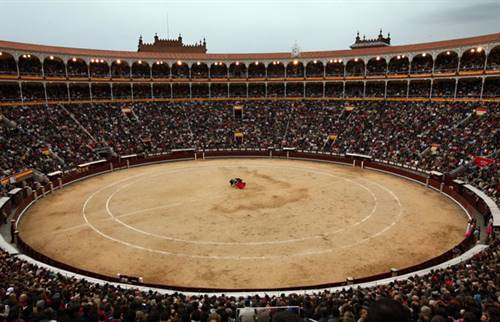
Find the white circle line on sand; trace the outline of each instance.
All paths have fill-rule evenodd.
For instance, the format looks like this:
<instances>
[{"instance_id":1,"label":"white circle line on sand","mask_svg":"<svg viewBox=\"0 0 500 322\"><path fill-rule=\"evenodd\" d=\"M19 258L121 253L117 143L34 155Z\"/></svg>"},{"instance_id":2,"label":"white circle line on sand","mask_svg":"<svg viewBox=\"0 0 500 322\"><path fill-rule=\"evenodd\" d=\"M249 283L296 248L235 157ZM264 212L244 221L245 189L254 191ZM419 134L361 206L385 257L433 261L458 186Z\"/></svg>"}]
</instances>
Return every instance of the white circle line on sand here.
<instances>
[{"instance_id":1,"label":"white circle line on sand","mask_svg":"<svg viewBox=\"0 0 500 322\"><path fill-rule=\"evenodd\" d=\"M105 208L109 216L125 227L136 232L149 236L161 239L183 243L203 245L217 245L248 246L267 245L286 244L305 241L315 239L320 239L342 232L350 227L343 227L334 231L312 236L292 239L268 241L242 242L226 242L210 241L190 240L161 235L145 231L137 228L124 222L112 213L109 206L112 199L117 193L138 181L145 179L146 178L140 178L121 187L116 190L107 198ZM353 180L322 171L318 171L310 168L296 167L297 169L306 170L313 173L324 175L332 177L340 178L349 182L357 185L369 192L373 198L374 206L369 214L359 221L350 226L354 227L369 219L376 211L378 203L376 195L367 187ZM262 168L281 168L276 166L256 166ZM239 166L224 166L227 167L241 167ZM169 174L167 171L165 174ZM190 170L189 168L185 170Z\"/></svg>"},{"instance_id":2,"label":"white circle line on sand","mask_svg":"<svg viewBox=\"0 0 500 322\"><path fill-rule=\"evenodd\" d=\"M295 254L281 255L251 256L230 256L208 255L200 255L184 253L177 253L161 250L145 247L118 239L108 235L102 232L91 224L86 217L85 209L90 197L85 201L82 212L84 219L91 229L95 231L98 234L107 239L121 244L126 246L144 251L170 256L192 258L199 259L222 260L270 260L294 257L318 255L329 253L339 249L344 249L356 246L377 237L386 232L397 223L393 222L382 230L370 236L360 240L354 243L335 248L331 248L322 250L296 253ZM95 194L95 192L91 196Z\"/></svg>"},{"instance_id":3,"label":"white circle line on sand","mask_svg":"<svg viewBox=\"0 0 500 322\"><path fill-rule=\"evenodd\" d=\"M171 256L204 259L240 260L275 259L294 257L303 256L318 255L332 252L337 249L343 249L355 246L370 240L371 239L377 237L391 229L401 217L402 212L401 203L398 197L392 190L366 179L365 180L384 188L386 191L390 191L392 196L396 197L399 207L399 211L398 220L393 222L382 230L368 237L366 237L354 243L336 248L332 248L323 250L304 252L286 255L250 256L229 256L207 255L201 255L182 253L176 253L145 247L115 238L102 232L91 223L89 221L85 212L85 209L89 201L99 192L111 186L141 175L136 175L116 182L110 185L101 188L92 193L86 200L82 208L82 215L87 225L98 234L107 239L135 249Z\"/></svg>"}]
</instances>

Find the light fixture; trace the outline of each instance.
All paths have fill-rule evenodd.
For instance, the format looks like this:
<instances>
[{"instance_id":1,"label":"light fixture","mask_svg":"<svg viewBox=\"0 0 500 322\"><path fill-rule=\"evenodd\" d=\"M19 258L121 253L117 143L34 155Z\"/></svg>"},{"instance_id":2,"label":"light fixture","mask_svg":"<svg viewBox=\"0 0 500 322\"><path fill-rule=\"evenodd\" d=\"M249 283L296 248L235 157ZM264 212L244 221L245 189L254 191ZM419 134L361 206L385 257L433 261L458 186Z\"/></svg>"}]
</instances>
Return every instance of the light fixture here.
<instances>
[{"instance_id":1,"label":"light fixture","mask_svg":"<svg viewBox=\"0 0 500 322\"><path fill-rule=\"evenodd\" d=\"M423 52L422 57L426 57L426 53L424 53Z\"/></svg>"},{"instance_id":2,"label":"light fixture","mask_svg":"<svg viewBox=\"0 0 500 322\"><path fill-rule=\"evenodd\" d=\"M342 59L339 59L338 62L341 63L342 63Z\"/></svg>"},{"instance_id":3,"label":"light fixture","mask_svg":"<svg viewBox=\"0 0 500 322\"><path fill-rule=\"evenodd\" d=\"M74 62L76 62L77 58L76 60L76 57L73 57L72 60Z\"/></svg>"},{"instance_id":4,"label":"light fixture","mask_svg":"<svg viewBox=\"0 0 500 322\"><path fill-rule=\"evenodd\" d=\"M238 60L235 64L237 67L239 64Z\"/></svg>"},{"instance_id":5,"label":"light fixture","mask_svg":"<svg viewBox=\"0 0 500 322\"><path fill-rule=\"evenodd\" d=\"M314 60L313 63L316 64L317 62L317 60Z\"/></svg>"},{"instance_id":6,"label":"light fixture","mask_svg":"<svg viewBox=\"0 0 500 322\"><path fill-rule=\"evenodd\" d=\"M178 64L179 66L183 64L182 63L179 59L177 62L177 66Z\"/></svg>"},{"instance_id":7,"label":"light fixture","mask_svg":"<svg viewBox=\"0 0 500 322\"><path fill-rule=\"evenodd\" d=\"M451 54L450 51L447 51L446 54L449 55Z\"/></svg>"},{"instance_id":8,"label":"light fixture","mask_svg":"<svg viewBox=\"0 0 500 322\"><path fill-rule=\"evenodd\" d=\"M358 60L358 58L355 58L354 61L357 62Z\"/></svg>"},{"instance_id":9,"label":"light fixture","mask_svg":"<svg viewBox=\"0 0 500 322\"><path fill-rule=\"evenodd\" d=\"M333 61L331 58L329 62L332 63ZM336 59L335 62L337 61Z\"/></svg>"},{"instance_id":10,"label":"light fixture","mask_svg":"<svg viewBox=\"0 0 500 322\"><path fill-rule=\"evenodd\" d=\"M94 59L91 59L90 62L93 63L94 63Z\"/></svg>"},{"instance_id":11,"label":"light fixture","mask_svg":"<svg viewBox=\"0 0 500 322\"><path fill-rule=\"evenodd\" d=\"M257 61L256 60L255 65L259 65L259 62Z\"/></svg>"},{"instance_id":12,"label":"light fixture","mask_svg":"<svg viewBox=\"0 0 500 322\"><path fill-rule=\"evenodd\" d=\"M142 61L140 60L139 59L138 64L142 64Z\"/></svg>"},{"instance_id":13,"label":"light fixture","mask_svg":"<svg viewBox=\"0 0 500 322\"><path fill-rule=\"evenodd\" d=\"M475 51L475 49L473 47L471 50L471 53L474 53Z\"/></svg>"},{"instance_id":14,"label":"light fixture","mask_svg":"<svg viewBox=\"0 0 500 322\"><path fill-rule=\"evenodd\" d=\"M377 56L376 59L378 62L380 60L380 56Z\"/></svg>"},{"instance_id":15,"label":"light fixture","mask_svg":"<svg viewBox=\"0 0 500 322\"><path fill-rule=\"evenodd\" d=\"M4 53L0 52L0 56L4 55L2 54Z\"/></svg>"},{"instance_id":16,"label":"light fixture","mask_svg":"<svg viewBox=\"0 0 500 322\"><path fill-rule=\"evenodd\" d=\"M102 63L104 63L104 60L102 59L99 61Z\"/></svg>"},{"instance_id":17,"label":"light fixture","mask_svg":"<svg viewBox=\"0 0 500 322\"><path fill-rule=\"evenodd\" d=\"M481 52L482 51L482 47L478 47L477 50L477 52Z\"/></svg>"},{"instance_id":18,"label":"light fixture","mask_svg":"<svg viewBox=\"0 0 500 322\"><path fill-rule=\"evenodd\" d=\"M201 64L198 60L197 65L199 66Z\"/></svg>"},{"instance_id":19,"label":"light fixture","mask_svg":"<svg viewBox=\"0 0 500 322\"><path fill-rule=\"evenodd\" d=\"M54 56L50 56L49 59L52 60L54 59Z\"/></svg>"},{"instance_id":20,"label":"light fixture","mask_svg":"<svg viewBox=\"0 0 500 322\"><path fill-rule=\"evenodd\" d=\"M294 60L293 63L294 65L298 65L298 60Z\"/></svg>"},{"instance_id":21,"label":"light fixture","mask_svg":"<svg viewBox=\"0 0 500 322\"><path fill-rule=\"evenodd\" d=\"M398 60L402 58L401 57L399 54L397 57Z\"/></svg>"},{"instance_id":22,"label":"light fixture","mask_svg":"<svg viewBox=\"0 0 500 322\"><path fill-rule=\"evenodd\" d=\"M121 60L118 59L116 62L118 63L116 64L121 64Z\"/></svg>"}]
</instances>

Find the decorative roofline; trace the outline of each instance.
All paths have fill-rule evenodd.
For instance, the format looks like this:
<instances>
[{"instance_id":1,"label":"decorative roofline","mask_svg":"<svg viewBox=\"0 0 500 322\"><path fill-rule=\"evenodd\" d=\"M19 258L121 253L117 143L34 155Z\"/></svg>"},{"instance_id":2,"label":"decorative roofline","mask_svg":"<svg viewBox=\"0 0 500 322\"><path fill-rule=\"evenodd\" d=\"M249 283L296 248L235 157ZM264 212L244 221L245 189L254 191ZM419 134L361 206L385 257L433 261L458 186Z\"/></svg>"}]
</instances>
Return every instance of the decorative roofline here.
<instances>
[{"instance_id":1,"label":"decorative roofline","mask_svg":"<svg viewBox=\"0 0 500 322\"><path fill-rule=\"evenodd\" d=\"M163 39L159 38L156 32L154 38L154 43L147 43L143 42L142 34L139 38L138 45L138 52L147 52L170 53L205 53L207 52L205 39L201 40L197 43L189 45L184 45L181 34L180 33L177 39Z\"/></svg>"},{"instance_id":2,"label":"decorative roofline","mask_svg":"<svg viewBox=\"0 0 500 322\"><path fill-rule=\"evenodd\" d=\"M359 30L357 33L354 44L353 44L349 47L352 49L366 48L377 47L381 47L390 46L391 39L390 37L390 33L388 33L387 37L384 37L382 33L382 29L381 28L379 34L377 38L368 39L367 40L365 35L363 35L363 39L360 38Z\"/></svg>"},{"instance_id":3,"label":"decorative roofline","mask_svg":"<svg viewBox=\"0 0 500 322\"><path fill-rule=\"evenodd\" d=\"M10 53L15 55L31 53L31 54L70 57L110 59L164 60L168 59L177 60L192 60L196 61L209 60L238 60L242 61L246 60L250 61L290 59L290 52L256 53L170 53L148 52L126 51L91 49L64 47L6 41L0 40L0 51ZM426 52L429 53L440 50L452 50L455 48L464 48L482 46L486 51L496 46L500 45L500 33L479 36L431 42L368 48L362 48L354 50L307 51L301 52L301 59L328 59L342 57L349 57L394 55Z\"/></svg>"}]
</instances>

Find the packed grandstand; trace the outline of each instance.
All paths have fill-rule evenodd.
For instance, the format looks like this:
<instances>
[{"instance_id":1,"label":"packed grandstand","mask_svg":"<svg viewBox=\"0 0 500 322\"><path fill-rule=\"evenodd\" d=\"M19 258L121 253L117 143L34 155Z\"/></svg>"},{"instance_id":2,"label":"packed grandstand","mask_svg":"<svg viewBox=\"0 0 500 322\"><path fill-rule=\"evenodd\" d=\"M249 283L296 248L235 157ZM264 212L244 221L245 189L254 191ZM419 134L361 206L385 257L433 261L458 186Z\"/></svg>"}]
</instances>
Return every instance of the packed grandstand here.
<instances>
[{"instance_id":1,"label":"packed grandstand","mask_svg":"<svg viewBox=\"0 0 500 322\"><path fill-rule=\"evenodd\" d=\"M439 175L479 189L492 202L478 211L482 216L472 238L490 245L469 259L450 267L380 285L309 292L300 292L277 295L198 295L127 288L64 276L17 255L4 251L0 254L0 321L235 321L344 321L384 321L383 314L397 314L402 319L385 321L500 321L498 262L499 245L492 231L500 204L500 33L478 37L423 44L326 52L306 52L294 58L287 54L180 54L86 50L5 42L0 41L0 191L4 225L18 214L22 202L11 192L19 188L32 192L46 191L58 179L86 170L93 162L111 161L132 156L146 158L181 151L296 151L339 156L360 155L428 176ZM274 307L290 307L286 312Z\"/></svg>"}]
</instances>

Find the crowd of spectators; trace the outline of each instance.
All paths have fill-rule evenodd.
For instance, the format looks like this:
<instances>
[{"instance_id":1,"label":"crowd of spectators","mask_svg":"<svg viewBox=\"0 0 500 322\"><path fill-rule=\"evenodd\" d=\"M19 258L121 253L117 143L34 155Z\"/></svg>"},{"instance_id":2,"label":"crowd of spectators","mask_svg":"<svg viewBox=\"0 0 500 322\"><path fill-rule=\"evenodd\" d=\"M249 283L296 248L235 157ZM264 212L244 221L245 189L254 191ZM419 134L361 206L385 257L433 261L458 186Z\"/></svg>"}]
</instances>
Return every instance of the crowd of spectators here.
<instances>
[{"instance_id":1,"label":"crowd of spectators","mask_svg":"<svg viewBox=\"0 0 500 322\"><path fill-rule=\"evenodd\" d=\"M72 101L77 100L90 100L90 91L89 84L83 83L76 83L74 84L70 84L69 86L69 90L70 98Z\"/></svg>"},{"instance_id":2,"label":"crowd of spectators","mask_svg":"<svg viewBox=\"0 0 500 322\"><path fill-rule=\"evenodd\" d=\"M456 84L456 80L435 80L433 85L432 88L432 97L449 98L453 98L455 93Z\"/></svg>"},{"instance_id":3,"label":"crowd of spectators","mask_svg":"<svg viewBox=\"0 0 500 322\"><path fill-rule=\"evenodd\" d=\"M385 95L385 83L383 82L367 82L366 84L365 93L365 97L384 97ZM405 95L406 97L406 92Z\"/></svg>"},{"instance_id":4,"label":"crowd of spectators","mask_svg":"<svg viewBox=\"0 0 500 322\"><path fill-rule=\"evenodd\" d=\"M473 48L471 49L470 49L464 53L460 62L460 70L463 71L469 71L480 70L485 67L485 63L486 57L484 50L477 50Z\"/></svg>"},{"instance_id":5,"label":"crowd of spectators","mask_svg":"<svg viewBox=\"0 0 500 322\"><path fill-rule=\"evenodd\" d=\"M496 70L500 68L500 47L494 47L490 52L488 56L486 67L487 70Z\"/></svg>"},{"instance_id":6,"label":"crowd of spectators","mask_svg":"<svg viewBox=\"0 0 500 322\"><path fill-rule=\"evenodd\" d=\"M42 65L38 57L34 56L27 54L29 55L23 55L19 57L18 64L19 74L23 76L42 76Z\"/></svg>"},{"instance_id":7,"label":"crowd of spectators","mask_svg":"<svg viewBox=\"0 0 500 322\"><path fill-rule=\"evenodd\" d=\"M411 67L410 72L412 74L429 74L432 72L433 68L433 60L431 56L425 53L424 53L414 57L411 63Z\"/></svg>"},{"instance_id":8,"label":"crowd of spectators","mask_svg":"<svg viewBox=\"0 0 500 322\"><path fill-rule=\"evenodd\" d=\"M16 75L17 73L16 61L15 60L11 55L6 53L2 53L0 56L0 75Z\"/></svg>"},{"instance_id":9,"label":"crowd of spectators","mask_svg":"<svg viewBox=\"0 0 500 322\"><path fill-rule=\"evenodd\" d=\"M64 83L48 83L47 85L46 83L47 100L53 101L64 100L68 100L68 85Z\"/></svg>"},{"instance_id":10,"label":"crowd of spectators","mask_svg":"<svg viewBox=\"0 0 500 322\"><path fill-rule=\"evenodd\" d=\"M388 66L385 60L379 57L377 58L372 58L368 63L366 67L367 71L366 70L367 75L383 75L387 72Z\"/></svg>"},{"instance_id":11,"label":"crowd of spectators","mask_svg":"<svg viewBox=\"0 0 500 322\"><path fill-rule=\"evenodd\" d=\"M96 59L96 60L90 62L89 69L90 73L90 77L103 78L109 78L110 76L110 70L108 64L103 61L101 63L101 61Z\"/></svg>"},{"instance_id":12,"label":"crowd of spectators","mask_svg":"<svg viewBox=\"0 0 500 322\"><path fill-rule=\"evenodd\" d=\"M345 82L344 91L344 97L350 98L353 97L363 97L365 92L364 90L364 86L363 82L352 81L350 82Z\"/></svg>"},{"instance_id":13,"label":"crowd of spectators","mask_svg":"<svg viewBox=\"0 0 500 322\"><path fill-rule=\"evenodd\" d=\"M325 70L323 63L318 61L315 61L307 63L306 68L306 77L323 77Z\"/></svg>"},{"instance_id":14,"label":"crowd of spectators","mask_svg":"<svg viewBox=\"0 0 500 322\"><path fill-rule=\"evenodd\" d=\"M0 102L19 101L20 97L20 88L19 84L15 83L1 83L0 86Z\"/></svg>"},{"instance_id":15,"label":"crowd of spectators","mask_svg":"<svg viewBox=\"0 0 500 322\"><path fill-rule=\"evenodd\" d=\"M68 116L64 109L59 106L35 106L31 107L14 106L0 108L0 114L8 120L16 123L8 125L5 121L0 128L1 133L0 137L2 148L0 154L2 161L0 170L6 175L32 168L47 173L59 170L65 170L73 168L78 164L98 158L91 150L92 139L83 133L78 123Z\"/></svg>"},{"instance_id":16,"label":"crowd of spectators","mask_svg":"<svg viewBox=\"0 0 500 322\"><path fill-rule=\"evenodd\" d=\"M488 98L500 97L500 77L495 78L491 77L493 78L488 78L485 80L483 92L483 97Z\"/></svg>"},{"instance_id":17,"label":"crowd of spectators","mask_svg":"<svg viewBox=\"0 0 500 322\"><path fill-rule=\"evenodd\" d=\"M322 97L324 92L323 91L323 84L321 83L306 83L305 86L305 96L308 97Z\"/></svg>"},{"instance_id":18,"label":"crowd of spectators","mask_svg":"<svg viewBox=\"0 0 500 322\"><path fill-rule=\"evenodd\" d=\"M456 52L452 51L441 52L437 57L433 57L429 54L425 53L417 55L410 60L404 55L394 56L388 61L381 57L373 57L367 63L360 59L343 62L339 59L332 60L324 65L319 61L302 62L298 61L282 62L275 61L268 64L260 63L252 63L247 66L236 61L227 66L222 62L213 62L209 67L206 63L196 62L189 66L185 63L174 63L170 66L166 62L160 61L150 64L144 61L139 60L129 64L126 60L116 60L112 62L90 58L89 66L83 59L72 58L65 62L58 57L48 56L42 63L38 57L27 54L21 56L18 60L19 73L24 76L42 76L42 68L44 76L53 77L74 77L87 78L91 77L106 78L148 79L152 78L210 78L245 78L247 74L251 78L261 78L266 76L270 78L285 78L285 69L287 77L357 76L370 75L416 74L439 73L455 73L460 66L460 71L495 70L500 64L500 50L497 46L489 54L487 60L484 50L470 49L459 58ZM17 74L16 62L8 53L2 53L0 60L0 74Z\"/></svg>"},{"instance_id":19,"label":"crowd of spectators","mask_svg":"<svg viewBox=\"0 0 500 322\"><path fill-rule=\"evenodd\" d=\"M498 241L494 241L490 246L467 261L447 268L435 270L424 276L414 276L387 284L370 287L347 288L336 291L324 291L310 294L252 295L239 297L222 295L186 295L179 293L172 294L123 288L108 284L100 285L81 279L66 277L0 250L0 317L0 321L11 322L39 322L43 321L74 322L98 322L102 321L123 322L227 322L237 321L282 322L306 321L310 319L321 322L459 322L500 321L500 314L498 269L500 248ZM282 311L270 307L299 307Z\"/></svg>"},{"instance_id":20,"label":"crowd of spectators","mask_svg":"<svg viewBox=\"0 0 500 322\"><path fill-rule=\"evenodd\" d=\"M151 68L152 76L155 79L165 79L170 77L170 67L166 64L163 62L158 62L154 63Z\"/></svg>"},{"instance_id":21,"label":"crowd of spectators","mask_svg":"<svg viewBox=\"0 0 500 322\"><path fill-rule=\"evenodd\" d=\"M34 168L44 172L49 171L58 167L58 163L50 157L43 154L41 150L45 145L36 135L25 130L19 126L9 127L2 126L0 129L0 154L1 168L0 170L2 177L10 175L32 168Z\"/></svg>"},{"instance_id":22,"label":"crowd of spectators","mask_svg":"<svg viewBox=\"0 0 500 322\"><path fill-rule=\"evenodd\" d=\"M45 99L45 94L44 87L42 83L30 82L24 82L26 83L22 83L22 93L23 101L27 102L32 101L44 101Z\"/></svg>"},{"instance_id":23,"label":"crowd of spectators","mask_svg":"<svg viewBox=\"0 0 500 322\"><path fill-rule=\"evenodd\" d=\"M387 74L391 75L392 74L408 74L409 70L409 65L410 63L408 57L398 55L398 56L394 57L389 61L388 65Z\"/></svg>"},{"instance_id":24,"label":"crowd of spectators","mask_svg":"<svg viewBox=\"0 0 500 322\"><path fill-rule=\"evenodd\" d=\"M388 82L387 87L387 91L386 96L389 97L398 97L403 98L407 96L408 86L407 82L402 82L395 81L391 82Z\"/></svg>"},{"instance_id":25,"label":"crowd of spectators","mask_svg":"<svg viewBox=\"0 0 500 322\"><path fill-rule=\"evenodd\" d=\"M67 70L68 76L79 77L84 78L88 78L88 69L87 65L85 61L81 59L80 59L73 58L68 61L67 66Z\"/></svg>"},{"instance_id":26,"label":"crowd of spectators","mask_svg":"<svg viewBox=\"0 0 500 322\"><path fill-rule=\"evenodd\" d=\"M65 77L66 73L64 62L60 59L57 59L52 56L46 58L43 64L44 71L44 75L51 77Z\"/></svg>"},{"instance_id":27,"label":"crowd of spectators","mask_svg":"<svg viewBox=\"0 0 500 322\"><path fill-rule=\"evenodd\" d=\"M461 168L460 178L484 191L500 205L500 160L497 155L500 144L500 107L498 103L355 101L258 100L245 102L231 101L198 101L163 103L130 103L1 107L0 160L3 174L8 175L31 167L46 172L73 169L77 164L101 158L95 151L97 147L108 146L121 155L133 153L160 153L179 148L213 149L218 148L274 148L293 147L302 150L339 153L354 152L425 169L446 172ZM494 241L491 246L468 262L450 268L434 271L425 277L413 277L385 285L306 295L233 297L227 296L191 296L131 290L64 277L26 262L13 255L0 252L0 321L114 321L183 321L233 321L239 312L251 321L279 321L282 315L289 315L284 321L300 321L308 317L321 322L344 321L375 321L379 308L386 306L397 314L401 321L499 321L498 259L499 243ZM301 312L278 312L272 309L255 311L254 307L299 306ZM473 162L476 155L496 160L492 165L480 167Z\"/></svg>"},{"instance_id":28,"label":"crowd of spectators","mask_svg":"<svg viewBox=\"0 0 500 322\"><path fill-rule=\"evenodd\" d=\"M472 98L479 98L481 93L482 81L479 79L462 79L458 81L456 95L457 98L465 98L463 97Z\"/></svg>"},{"instance_id":29,"label":"crowd of spectators","mask_svg":"<svg viewBox=\"0 0 500 322\"><path fill-rule=\"evenodd\" d=\"M472 165L466 168L465 172L462 176L463 180L480 189L488 195L500 206L500 157L495 157L495 163L487 167L479 167L475 165Z\"/></svg>"},{"instance_id":30,"label":"crowd of spectators","mask_svg":"<svg viewBox=\"0 0 500 322\"><path fill-rule=\"evenodd\" d=\"M458 57L457 53L449 51L446 52L439 55L438 55L435 61L434 71L437 73L453 73L457 71L458 67Z\"/></svg>"},{"instance_id":31,"label":"crowd of spectators","mask_svg":"<svg viewBox=\"0 0 500 322\"><path fill-rule=\"evenodd\" d=\"M248 88L248 97L334 97L338 98L349 97L383 97L386 91L388 97L395 97L406 98L409 85L408 97L429 98L432 86L432 98L468 98L477 98L481 97L486 98L499 97L499 77L487 77L483 85L481 79L460 79L458 85L454 79L437 79L432 83L428 80L413 80L409 82L405 81L390 81L386 83L381 81L369 81L365 84L360 81L345 81L345 91L343 82L299 82L279 83L223 83L172 83L132 83L134 99L165 98L184 98L189 97L198 98L218 97L222 98L235 97L247 97L247 86ZM131 83L91 83L90 88L88 83L55 83L49 82L45 84L37 82L22 82L21 86L24 101L45 101L45 90L48 100L68 101L67 87L69 86L71 100L89 100L92 95L93 100L111 99L111 86L113 87L113 99L132 99ZM11 101L20 100L21 89L17 83L2 82L0 86L0 101ZM154 89L151 94L151 85Z\"/></svg>"},{"instance_id":32,"label":"crowd of spectators","mask_svg":"<svg viewBox=\"0 0 500 322\"><path fill-rule=\"evenodd\" d=\"M328 97L343 97L344 93L344 83L342 82L329 82L325 83L325 96Z\"/></svg>"},{"instance_id":33,"label":"crowd of spectators","mask_svg":"<svg viewBox=\"0 0 500 322\"><path fill-rule=\"evenodd\" d=\"M293 147L302 150L341 153L347 152L368 154L378 159L391 161L426 170L434 170L446 173L461 167L470 167L475 156L489 156L494 154L500 145L500 107L497 103L459 102L410 102L373 101L276 100L245 101L197 101L158 103L70 104L63 106L6 107L0 109L0 113L8 119L16 122L16 127L0 127L4 149L0 150L3 172L9 173L32 167L44 172L70 169L79 163L95 160L100 157L93 151L96 147L110 147L119 155L138 153L158 153L185 148L205 149L238 147L243 148ZM481 187L487 185L490 195L496 195L498 186L490 182L478 184L478 179L488 177L482 172L472 171L468 176L477 174L477 178L468 180ZM243 106L239 117L233 108L237 105ZM486 108L484 115L477 114L478 108Z\"/></svg>"}]
</instances>

